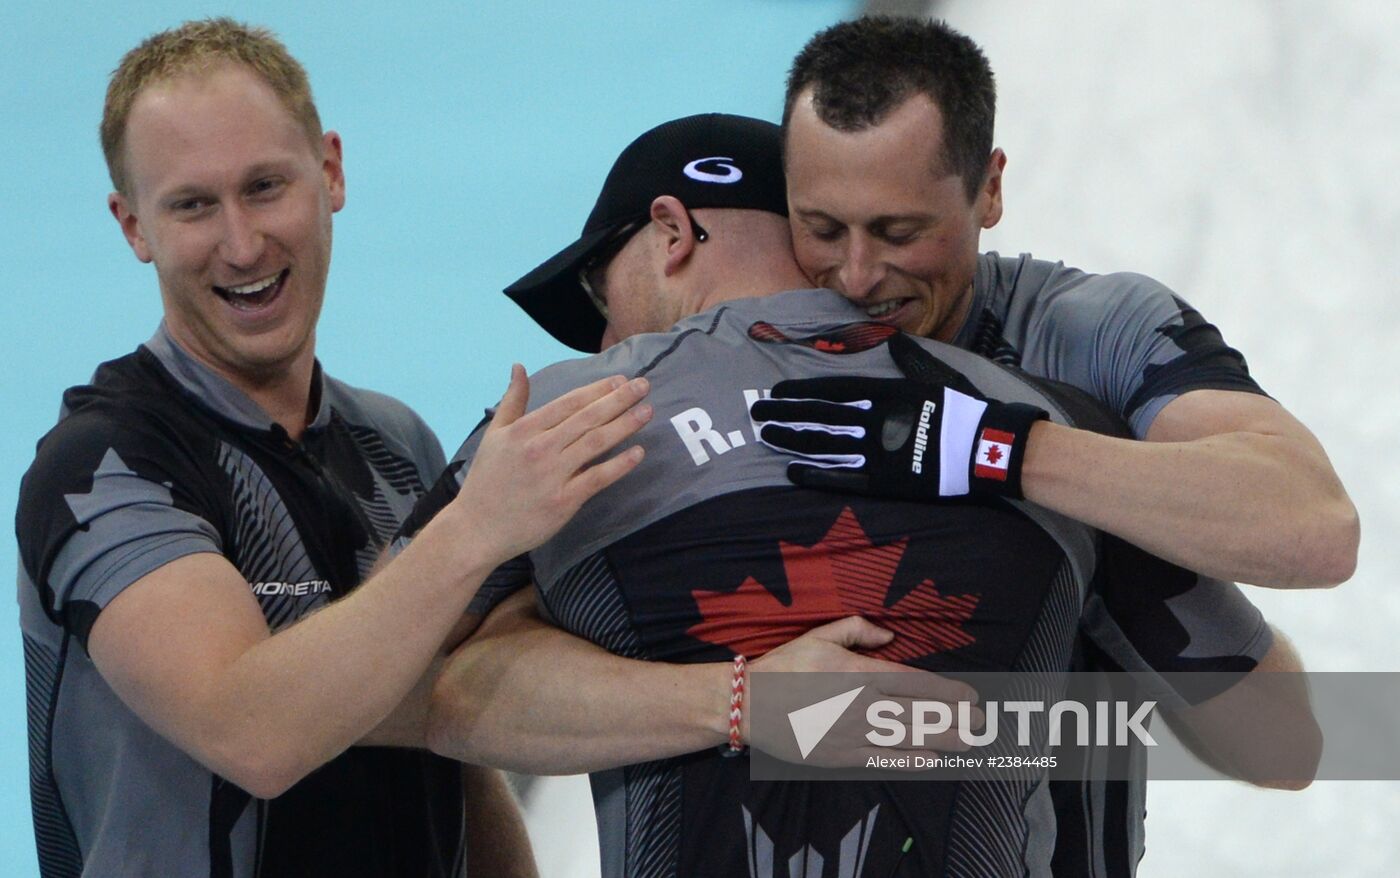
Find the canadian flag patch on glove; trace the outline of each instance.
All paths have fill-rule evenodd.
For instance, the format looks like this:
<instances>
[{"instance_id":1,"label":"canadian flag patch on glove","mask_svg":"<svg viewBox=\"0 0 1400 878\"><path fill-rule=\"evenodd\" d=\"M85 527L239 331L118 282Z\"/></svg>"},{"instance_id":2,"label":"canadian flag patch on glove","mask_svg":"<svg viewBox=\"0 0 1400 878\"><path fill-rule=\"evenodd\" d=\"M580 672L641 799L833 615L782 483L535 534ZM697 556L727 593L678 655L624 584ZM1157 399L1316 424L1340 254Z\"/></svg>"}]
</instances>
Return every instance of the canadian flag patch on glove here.
<instances>
[{"instance_id":1,"label":"canadian flag patch on glove","mask_svg":"<svg viewBox=\"0 0 1400 878\"><path fill-rule=\"evenodd\" d=\"M978 478L992 479L1005 482L1008 478L1009 466L1015 436L1008 432L988 428L981 431L974 466L974 475Z\"/></svg>"}]
</instances>

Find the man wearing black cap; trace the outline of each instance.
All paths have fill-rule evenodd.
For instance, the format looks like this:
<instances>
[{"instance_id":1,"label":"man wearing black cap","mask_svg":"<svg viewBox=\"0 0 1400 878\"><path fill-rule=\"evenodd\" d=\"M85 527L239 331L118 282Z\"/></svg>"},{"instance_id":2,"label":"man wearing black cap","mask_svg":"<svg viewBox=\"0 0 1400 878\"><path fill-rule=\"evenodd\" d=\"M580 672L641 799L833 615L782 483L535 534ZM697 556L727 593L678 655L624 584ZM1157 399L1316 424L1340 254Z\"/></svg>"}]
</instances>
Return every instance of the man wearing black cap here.
<instances>
[{"instance_id":1,"label":"man wearing black cap","mask_svg":"<svg viewBox=\"0 0 1400 878\"><path fill-rule=\"evenodd\" d=\"M662 190L689 209L728 208L764 211L771 215L786 216L786 196L780 153L772 150L770 123L715 115L686 118L657 128L635 141L618 157L579 239L504 290L535 320L561 343L585 352L600 351L611 314L600 297L601 272L636 232L653 219L653 199ZM647 325L635 325L634 315L624 307L616 317L625 323L611 326L613 341L641 332L667 330L678 316L664 323L656 313ZM732 126L734 136L726 140L720 154L715 154L712 125ZM705 242L709 233L690 219L697 244ZM642 302L639 311L663 307L661 302ZM809 285L799 271L792 279L797 287Z\"/></svg>"},{"instance_id":2,"label":"man wearing black cap","mask_svg":"<svg viewBox=\"0 0 1400 878\"><path fill-rule=\"evenodd\" d=\"M1063 670L1079 631L1121 666L1161 670L1250 668L1270 650L1269 628L1237 591L1146 558L1135 559L1140 613L1152 588L1216 602L1208 641L1218 655L1203 659L1182 654L1197 632L1170 644L1150 635L1175 622L1170 616L1108 617L1081 628L1079 612L1100 577L1126 556L1123 547L1096 554L1089 529L1065 520L1035 519L1018 501L955 503L935 508L805 490L788 483L783 460L760 446L749 418L749 404L784 379L821 374L898 376L889 354L927 365L931 350L959 375L962 401L944 397L938 430L970 445L975 426L1080 407L978 357L929 341L921 347L828 291L808 290L788 243L775 125L713 114L670 122L638 138L618 159L580 239L508 291L560 340L618 342L599 356L552 366L531 379L539 403L602 371L648 376L658 417L638 435L647 455L633 484L601 493L585 512L521 564L498 571L479 592L478 612L534 579L544 611L562 627L618 655L664 663L648 665L612 658L531 623L520 598L452 660L436 688L430 739L440 753L529 770L563 772L624 766L594 775L605 875L734 874L766 874L791 857L838 862L840 875L888 874L906 837L917 841L903 866L911 875L957 872L973 860L994 863L993 874L1048 871L1055 833L1032 816L1051 807L1048 787L1035 778L1013 792L1014 808L990 807L995 788L938 784L791 786L750 783L745 759L724 759L712 746L742 747L744 714L729 709L729 677L742 684L747 656L761 669L881 669L880 658L927 670ZM906 426L895 454L920 456L918 433ZM432 492L444 503L463 466ZM474 435L456 456L470 466L479 439ZM965 457L963 479L982 478ZM837 647L872 649L873 657L856 656ZM582 305L591 298L601 313L595 318Z\"/></svg>"}]
</instances>

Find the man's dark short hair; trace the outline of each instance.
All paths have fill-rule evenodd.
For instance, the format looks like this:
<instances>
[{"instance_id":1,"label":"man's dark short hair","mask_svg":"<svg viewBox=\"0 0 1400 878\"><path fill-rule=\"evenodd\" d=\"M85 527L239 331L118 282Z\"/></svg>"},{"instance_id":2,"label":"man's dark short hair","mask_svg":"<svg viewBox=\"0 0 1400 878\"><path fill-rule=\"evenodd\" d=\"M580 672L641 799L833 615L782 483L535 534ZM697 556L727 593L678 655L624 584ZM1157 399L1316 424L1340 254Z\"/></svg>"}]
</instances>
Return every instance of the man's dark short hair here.
<instances>
[{"instance_id":1,"label":"man's dark short hair","mask_svg":"<svg viewBox=\"0 0 1400 878\"><path fill-rule=\"evenodd\" d=\"M838 24L816 34L795 58L788 77L783 122L785 134L797 97L811 87L817 118L833 129L850 132L876 126L914 94L924 94L939 107L944 125L940 170L962 177L969 201L974 200L983 180L992 149L995 112L995 85L992 70L983 52L972 40L940 21L872 16Z\"/></svg>"}]
</instances>

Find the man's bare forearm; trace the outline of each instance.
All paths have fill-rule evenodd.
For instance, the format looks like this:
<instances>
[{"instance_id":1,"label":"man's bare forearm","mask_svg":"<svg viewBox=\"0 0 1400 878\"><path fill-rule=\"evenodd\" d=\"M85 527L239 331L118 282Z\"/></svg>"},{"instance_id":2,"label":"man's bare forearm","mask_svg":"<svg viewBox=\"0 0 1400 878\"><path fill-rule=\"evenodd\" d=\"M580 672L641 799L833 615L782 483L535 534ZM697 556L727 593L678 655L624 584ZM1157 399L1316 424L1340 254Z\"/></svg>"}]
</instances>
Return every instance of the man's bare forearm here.
<instances>
[{"instance_id":1,"label":"man's bare forearm","mask_svg":"<svg viewBox=\"0 0 1400 878\"><path fill-rule=\"evenodd\" d=\"M498 565L548 538L590 497L635 467L641 452L633 449L595 464L590 461L636 432L650 415L633 407L646 387L618 377L581 388L524 415L529 386L519 366L496 419L487 430L459 495L428 522L411 546L353 592L281 631L272 634L241 573L223 556L210 552L190 554L157 568L116 596L93 625L87 648L96 666L122 700L153 728L203 764L257 796L270 799L375 730L411 745L421 740L422 706L406 699L422 679L482 581Z\"/></svg>"},{"instance_id":2,"label":"man's bare forearm","mask_svg":"<svg viewBox=\"0 0 1400 878\"><path fill-rule=\"evenodd\" d=\"M1168 723L1180 739L1200 760L1229 776L1264 787L1297 790L1309 785L1315 774L1321 756L1322 736L1311 706L1301 662L1288 640L1275 628L1273 646L1256 669L1230 689L1200 704L1168 715Z\"/></svg>"},{"instance_id":3,"label":"man's bare forearm","mask_svg":"<svg viewBox=\"0 0 1400 878\"><path fill-rule=\"evenodd\" d=\"M427 724L432 690L449 654L459 646L480 624L480 617L473 614L464 614L448 635L437 655L411 690L390 715L358 742L361 745L427 748Z\"/></svg>"},{"instance_id":4,"label":"man's bare forearm","mask_svg":"<svg viewBox=\"0 0 1400 878\"><path fill-rule=\"evenodd\" d=\"M545 623L536 613L531 592L525 590L498 607L463 648L453 655L437 683L429 726L429 744L434 751L461 760L535 774L574 774L671 756L721 744L726 740L729 676L724 664L679 665L627 660Z\"/></svg>"},{"instance_id":5,"label":"man's bare forearm","mask_svg":"<svg viewBox=\"0 0 1400 878\"><path fill-rule=\"evenodd\" d=\"M270 634L238 571L220 556L204 553L187 556L156 570L118 596L99 617L88 643L93 660L119 696L152 726L204 764L261 798L275 797L313 769L354 744L393 712L423 673L474 590L496 562L456 537L456 523L440 516L420 548L412 547L396 562L353 593L281 632ZM308 667L315 667L315 685L308 685Z\"/></svg>"},{"instance_id":6,"label":"man's bare forearm","mask_svg":"<svg viewBox=\"0 0 1400 878\"><path fill-rule=\"evenodd\" d=\"M1330 586L1349 578L1354 568L1359 531L1355 509L1316 439L1271 400L1241 394L1200 391L1179 398L1163 410L1145 442L1114 438L1046 422L1036 425L1027 446L1022 482L1027 499L1121 537L1165 559L1212 577L1280 588Z\"/></svg>"},{"instance_id":7,"label":"man's bare forearm","mask_svg":"<svg viewBox=\"0 0 1400 878\"><path fill-rule=\"evenodd\" d=\"M682 665L623 658L544 622L534 610L533 590L518 594L492 612L476 635L451 657L435 688L429 724L429 747L453 758L538 774L564 774L607 769L727 745L733 664L726 662ZM889 643L895 635L856 616L821 625L749 662L750 673L806 672L910 675L909 691L962 700L973 696L966 685L860 653ZM748 741L751 698L741 715L740 736Z\"/></svg>"}]
</instances>

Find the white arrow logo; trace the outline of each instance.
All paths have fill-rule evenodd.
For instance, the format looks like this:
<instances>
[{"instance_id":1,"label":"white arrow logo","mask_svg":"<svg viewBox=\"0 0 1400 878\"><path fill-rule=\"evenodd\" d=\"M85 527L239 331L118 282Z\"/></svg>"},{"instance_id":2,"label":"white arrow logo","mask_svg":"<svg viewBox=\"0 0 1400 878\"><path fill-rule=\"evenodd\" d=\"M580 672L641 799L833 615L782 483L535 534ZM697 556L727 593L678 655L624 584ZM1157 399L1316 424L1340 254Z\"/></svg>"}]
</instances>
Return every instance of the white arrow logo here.
<instances>
[{"instance_id":1,"label":"white arrow logo","mask_svg":"<svg viewBox=\"0 0 1400 878\"><path fill-rule=\"evenodd\" d=\"M788 713L788 718L798 745L801 757L805 760L865 687L861 686Z\"/></svg>"},{"instance_id":2,"label":"white arrow logo","mask_svg":"<svg viewBox=\"0 0 1400 878\"><path fill-rule=\"evenodd\" d=\"M704 182L725 183L734 183L742 179L743 174L741 170L728 162L734 161L733 157L716 156L697 159L687 164L683 170L684 174L693 179ZM723 174L701 169L701 165L707 162L714 162L719 163L715 167L725 169Z\"/></svg>"}]
</instances>

